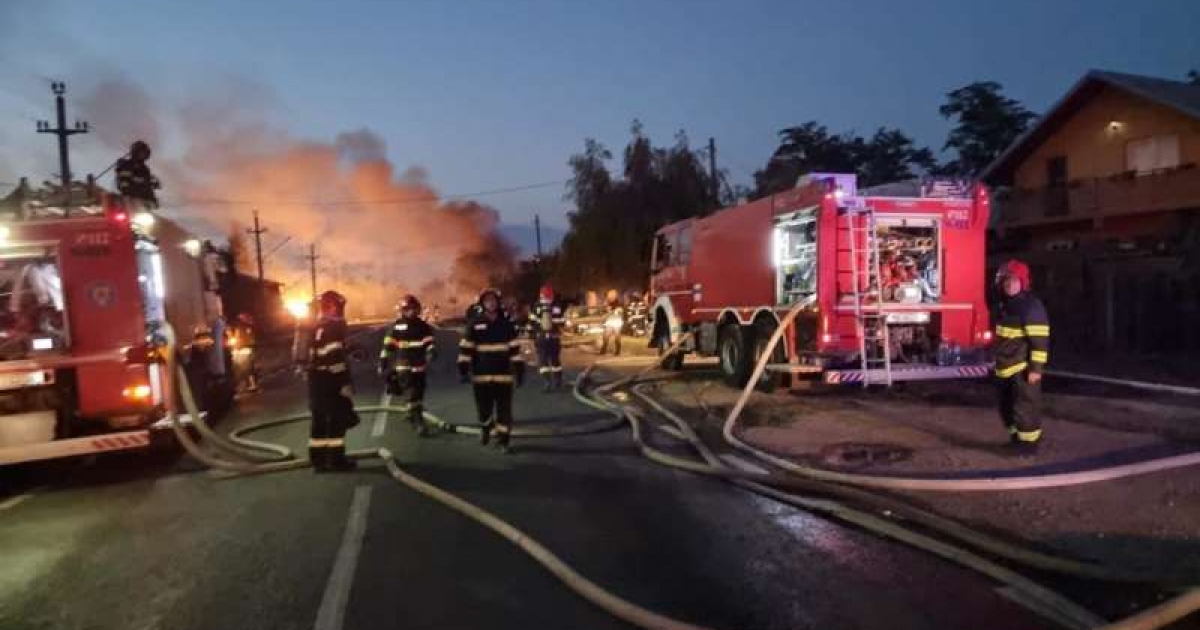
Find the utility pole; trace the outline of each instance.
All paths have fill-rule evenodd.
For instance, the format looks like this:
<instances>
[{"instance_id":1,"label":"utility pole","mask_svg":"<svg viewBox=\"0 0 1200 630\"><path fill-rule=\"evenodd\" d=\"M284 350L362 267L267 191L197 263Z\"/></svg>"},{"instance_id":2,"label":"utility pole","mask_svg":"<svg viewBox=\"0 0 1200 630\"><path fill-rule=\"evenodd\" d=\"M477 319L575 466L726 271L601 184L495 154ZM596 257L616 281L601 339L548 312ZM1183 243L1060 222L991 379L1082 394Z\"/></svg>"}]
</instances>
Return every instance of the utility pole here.
<instances>
[{"instance_id":1,"label":"utility pole","mask_svg":"<svg viewBox=\"0 0 1200 630\"><path fill-rule=\"evenodd\" d=\"M253 211L254 228L246 232L254 235L255 243L257 266L257 275L259 284L262 285L264 281L264 260L262 248L261 235L269 231L265 228L260 227L259 214L257 210Z\"/></svg>"},{"instance_id":2,"label":"utility pole","mask_svg":"<svg viewBox=\"0 0 1200 630\"><path fill-rule=\"evenodd\" d=\"M312 297L315 300L317 296L317 271L316 262L320 257L316 254L315 243L314 244L310 244L309 253L306 257L310 264L311 286Z\"/></svg>"},{"instance_id":3,"label":"utility pole","mask_svg":"<svg viewBox=\"0 0 1200 630\"><path fill-rule=\"evenodd\" d=\"M536 260L540 262L542 255L542 244L540 224L540 215L535 213L534 223L535 225L536 249Z\"/></svg>"},{"instance_id":4,"label":"utility pole","mask_svg":"<svg viewBox=\"0 0 1200 630\"><path fill-rule=\"evenodd\" d=\"M64 82L52 82L51 87L56 99L57 126L53 127L47 121L41 120L37 121L37 132L42 133L52 133L58 137L60 164L60 175L67 205L70 201L72 176L70 171L68 138L72 135L86 133L90 130L88 124L77 120L73 128L68 128L66 124L66 112L64 95L66 90Z\"/></svg>"},{"instance_id":5,"label":"utility pole","mask_svg":"<svg viewBox=\"0 0 1200 630\"><path fill-rule=\"evenodd\" d=\"M710 136L708 144L709 161L711 182L711 193L714 204L720 206L719 195L719 180L716 165L716 147L714 138Z\"/></svg>"}]
</instances>

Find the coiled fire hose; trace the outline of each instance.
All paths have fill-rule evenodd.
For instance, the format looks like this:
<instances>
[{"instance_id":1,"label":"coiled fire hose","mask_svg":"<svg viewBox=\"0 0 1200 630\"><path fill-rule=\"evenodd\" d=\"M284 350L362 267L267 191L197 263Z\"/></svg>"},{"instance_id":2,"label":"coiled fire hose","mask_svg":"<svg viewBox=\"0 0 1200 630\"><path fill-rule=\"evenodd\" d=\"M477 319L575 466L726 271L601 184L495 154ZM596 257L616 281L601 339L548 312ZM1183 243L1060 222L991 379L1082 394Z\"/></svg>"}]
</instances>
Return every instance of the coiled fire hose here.
<instances>
[{"instance_id":1,"label":"coiled fire hose","mask_svg":"<svg viewBox=\"0 0 1200 630\"><path fill-rule=\"evenodd\" d=\"M425 496L432 498L486 526L518 546L580 596L620 619L649 630L704 630L708 629L660 615L615 596L576 572L540 544L494 515L404 472L388 449L370 449L348 453L354 458L378 457L383 460L393 478ZM191 456L214 468L239 473L270 472L300 468L309 465L306 460L292 458L291 452L283 446L248 440L235 435L218 449L243 461L232 461L207 454L195 443L180 422L172 408L169 412L172 427L180 442ZM1112 628L1124 630L1148 630L1190 613L1200 602L1187 599L1193 593L1140 614ZM196 405L185 374L170 358L168 366L177 379L182 401L200 433L212 436L214 445L224 440L205 423ZM1046 591L1034 599L1047 600L1051 606L1058 604L1059 620L1071 627L1093 627L1097 625L1095 617L1067 602L1060 602L1052 592ZM307 413L260 422L240 428L238 434L309 419ZM590 406L609 409L620 422L629 419L635 438L644 449L650 449L641 439L640 428L636 414L622 414L602 401ZM359 412L383 411L392 412L401 408L386 406L356 407ZM579 400L586 400L579 387L585 382L590 366L576 383L574 393ZM822 507L825 502L808 499L799 504L810 509ZM798 498L764 486L763 491L775 492L795 502ZM684 467L695 468L696 462L681 461ZM439 420L433 414L426 414L426 418L435 422ZM689 435L682 425L679 434Z\"/></svg>"},{"instance_id":2,"label":"coiled fire hose","mask_svg":"<svg viewBox=\"0 0 1200 630\"><path fill-rule=\"evenodd\" d=\"M971 491L1023 490L1062 487L1107 481L1200 464L1200 452L1191 453L1116 466L1074 472L1027 476L998 476L978 478L911 478L854 474L824 470L802 465L760 450L742 441L735 433L735 425L781 339L784 332L802 310L813 302L809 299L798 304L789 311L774 330L741 394L724 423L722 431L724 438L730 445L759 459L789 472L814 479L867 487L893 490L966 492Z\"/></svg>"}]
</instances>

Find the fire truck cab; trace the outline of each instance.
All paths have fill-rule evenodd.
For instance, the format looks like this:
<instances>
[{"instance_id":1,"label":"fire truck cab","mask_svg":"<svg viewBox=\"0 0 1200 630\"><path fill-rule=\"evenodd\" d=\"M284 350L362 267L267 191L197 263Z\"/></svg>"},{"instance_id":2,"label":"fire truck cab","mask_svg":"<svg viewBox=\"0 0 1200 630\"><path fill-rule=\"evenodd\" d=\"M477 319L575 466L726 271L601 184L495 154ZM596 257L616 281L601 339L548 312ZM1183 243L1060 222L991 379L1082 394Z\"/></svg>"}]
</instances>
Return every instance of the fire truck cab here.
<instances>
[{"instance_id":1,"label":"fire truck cab","mask_svg":"<svg viewBox=\"0 0 1200 630\"><path fill-rule=\"evenodd\" d=\"M0 465L148 446L173 394L162 360L169 351L167 329L169 322L181 343L191 340L194 329L216 325L212 350L203 355L203 374L222 375L226 364L220 331L220 304L201 242L169 220L146 211L131 212L121 197L99 193L81 204L24 202L18 207L0 208L0 359Z\"/></svg>"},{"instance_id":2,"label":"fire truck cab","mask_svg":"<svg viewBox=\"0 0 1200 630\"><path fill-rule=\"evenodd\" d=\"M949 182L916 182L889 190L858 191L853 174L816 174L804 177L796 188L706 216L670 224L657 231L652 256L652 342L662 351L686 333L692 333L682 352L718 357L721 370L731 384L745 384L772 334L789 310L801 307L768 363L766 386L784 375L820 377L825 383L885 384L906 380L983 377L990 371L985 348L991 342L984 263L988 200L983 188ZM667 358L668 367L680 367L683 354Z\"/></svg>"}]
</instances>

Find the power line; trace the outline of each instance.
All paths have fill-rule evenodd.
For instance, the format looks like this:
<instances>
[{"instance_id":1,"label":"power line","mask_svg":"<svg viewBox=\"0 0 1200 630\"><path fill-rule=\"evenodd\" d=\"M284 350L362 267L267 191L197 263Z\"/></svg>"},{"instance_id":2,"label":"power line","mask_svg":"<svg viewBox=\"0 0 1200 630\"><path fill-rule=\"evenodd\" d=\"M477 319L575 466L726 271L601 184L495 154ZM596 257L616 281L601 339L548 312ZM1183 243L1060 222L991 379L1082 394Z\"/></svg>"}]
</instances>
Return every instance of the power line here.
<instances>
[{"instance_id":1,"label":"power line","mask_svg":"<svg viewBox=\"0 0 1200 630\"><path fill-rule=\"evenodd\" d=\"M264 202L263 200L243 200L212 198L184 198L167 205L167 207L181 207L185 205L260 205L352 206L392 205L399 206L438 200L449 201L541 189L565 184L569 180L557 180L526 185L455 194L441 195L432 193L404 198L369 200L342 199L338 200L305 200L295 199Z\"/></svg>"}]
</instances>

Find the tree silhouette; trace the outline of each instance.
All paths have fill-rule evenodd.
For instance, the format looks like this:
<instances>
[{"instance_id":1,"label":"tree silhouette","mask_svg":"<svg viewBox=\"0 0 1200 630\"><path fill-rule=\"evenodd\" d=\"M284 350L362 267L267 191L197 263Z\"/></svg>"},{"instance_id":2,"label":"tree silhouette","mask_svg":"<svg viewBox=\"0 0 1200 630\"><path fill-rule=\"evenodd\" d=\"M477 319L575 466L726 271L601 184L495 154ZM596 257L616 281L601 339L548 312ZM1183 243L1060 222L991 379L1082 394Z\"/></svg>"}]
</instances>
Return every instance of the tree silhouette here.
<instances>
[{"instance_id":1,"label":"tree silhouette","mask_svg":"<svg viewBox=\"0 0 1200 630\"><path fill-rule=\"evenodd\" d=\"M943 148L957 152L957 157L945 167L946 172L961 176L976 176L994 160L1024 132L1036 117L1018 101L1004 96L1001 84L990 81L972 83L948 93L946 102L938 109L942 116L956 122Z\"/></svg>"}]
</instances>

